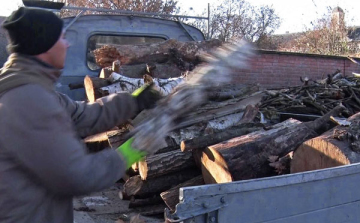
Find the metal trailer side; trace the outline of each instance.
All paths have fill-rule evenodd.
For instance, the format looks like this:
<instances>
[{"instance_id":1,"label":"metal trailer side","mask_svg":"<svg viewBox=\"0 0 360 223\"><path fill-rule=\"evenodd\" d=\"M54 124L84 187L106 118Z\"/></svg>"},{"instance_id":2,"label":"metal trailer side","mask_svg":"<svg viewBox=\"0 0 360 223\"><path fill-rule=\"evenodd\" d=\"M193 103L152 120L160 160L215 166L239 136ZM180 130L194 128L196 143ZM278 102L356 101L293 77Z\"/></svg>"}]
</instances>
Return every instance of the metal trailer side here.
<instances>
[{"instance_id":1,"label":"metal trailer side","mask_svg":"<svg viewBox=\"0 0 360 223\"><path fill-rule=\"evenodd\" d=\"M314 223L356 223L360 222L360 192L359 188L360 178L360 164L353 164L346 166L286 175L259 179L240 181L223 184L218 184L181 188L180 191L180 202L176 208L176 212L172 215L167 209L165 212L166 219L171 222L196 223L257 223L261 222L272 223L305 223L309 222Z\"/></svg>"}]
</instances>

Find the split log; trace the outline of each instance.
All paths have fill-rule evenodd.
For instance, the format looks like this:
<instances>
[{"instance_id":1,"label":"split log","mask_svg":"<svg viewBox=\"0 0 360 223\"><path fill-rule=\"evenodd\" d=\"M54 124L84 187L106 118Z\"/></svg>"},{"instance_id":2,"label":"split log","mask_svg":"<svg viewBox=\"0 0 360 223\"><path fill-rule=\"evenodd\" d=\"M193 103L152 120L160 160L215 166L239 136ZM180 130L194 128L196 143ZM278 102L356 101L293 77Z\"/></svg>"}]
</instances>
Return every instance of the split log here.
<instances>
[{"instance_id":1,"label":"split log","mask_svg":"<svg viewBox=\"0 0 360 223\"><path fill-rule=\"evenodd\" d=\"M120 73L120 70L121 64L120 60L115 60L112 64L112 71L118 73Z\"/></svg>"},{"instance_id":2,"label":"split log","mask_svg":"<svg viewBox=\"0 0 360 223\"><path fill-rule=\"evenodd\" d=\"M106 67L104 68L102 68L99 74L99 78L106 79L110 76L113 71L112 68Z\"/></svg>"},{"instance_id":3,"label":"split log","mask_svg":"<svg viewBox=\"0 0 360 223\"><path fill-rule=\"evenodd\" d=\"M98 89L102 87L107 86L111 83L110 82L108 79L104 79L96 77L91 77L87 75L86 75L84 79L84 85L87 98L89 102L93 102L97 99L105 95L98 91Z\"/></svg>"},{"instance_id":4,"label":"split log","mask_svg":"<svg viewBox=\"0 0 360 223\"><path fill-rule=\"evenodd\" d=\"M251 104L247 105L249 106L246 106L243 116L239 122L238 121L238 125L246 123L250 123L253 122L253 121L257 115L259 111L259 108Z\"/></svg>"},{"instance_id":5,"label":"split log","mask_svg":"<svg viewBox=\"0 0 360 223\"><path fill-rule=\"evenodd\" d=\"M175 211L176 206L179 202L179 192L180 188L185 187L194 186L203 185L204 183L203 177L201 175L197 177L196 177L178 185L166 191L161 193L160 195L163 200L169 209L173 212Z\"/></svg>"},{"instance_id":6,"label":"split log","mask_svg":"<svg viewBox=\"0 0 360 223\"><path fill-rule=\"evenodd\" d=\"M102 150L106 148L110 148L110 146L107 135L107 132L103 132L95 135L89 136L84 139L84 143L85 143L90 153L97 152Z\"/></svg>"},{"instance_id":7,"label":"split log","mask_svg":"<svg viewBox=\"0 0 360 223\"><path fill-rule=\"evenodd\" d=\"M128 207L132 209L135 208L159 204L164 202L160 196L155 196L153 197L142 199L135 199L130 201Z\"/></svg>"},{"instance_id":8,"label":"split log","mask_svg":"<svg viewBox=\"0 0 360 223\"><path fill-rule=\"evenodd\" d=\"M169 151L171 152L162 153L146 157L144 161L139 162L139 173L142 180L145 180L158 177L167 174L175 172L183 169L190 168L195 166L195 161L194 161L191 153L184 153L179 150Z\"/></svg>"},{"instance_id":9,"label":"split log","mask_svg":"<svg viewBox=\"0 0 360 223\"><path fill-rule=\"evenodd\" d=\"M247 123L236 126L235 126L225 130L212 134L202 136L187 140L182 141L180 146L181 150L181 151L186 152L191 151L195 149L199 149L222 142L227 140L254 132L263 129L264 125L259 123Z\"/></svg>"},{"instance_id":10,"label":"split log","mask_svg":"<svg viewBox=\"0 0 360 223\"><path fill-rule=\"evenodd\" d=\"M196 41L186 42L182 42L172 39L158 43L137 45L123 45L111 46L111 45L100 48L93 51L95 56L96 62L100 67L104 67L111 66L111 63L116 60L119 59L122 65L127 65L147 63L162 63L167 62L170 58L171 54L170 49L176 49L181 56L182 60L187 61L194 61L199 60L199 56L204 52L208 52L216 47L221 46L221 41L215 39L204 41L194 42Z\"/></svg>"},{"instance_id":11,"label":"split log","mask_svg":"<svg viewBox=\"0 0 360 223\"><path fill-rule=\"evenodd\" d=\"M298 147L294 153L293 159L291 163L291 173L295 173L339 166L360 162L360 144L359 140L360 118L360 113L357 113L349 118L350 126L338 126L315 138L307 140Z\"/></svg>"},{"instance_id":12,"label":"split log","mask_svg":"<svg viewBox=\"0 0 360 223\"><path fill-rule=\"evenodd\" d=\"M193 178L197 176L202 173L197 169L184 169L184 170L177 172L161 176L157 178L150 179L143 181L139 175L130 178L124 185L124 192L129 196L134 196L137 198L146 198L154 195L158 195L162 192L167 190L177 185Z\"/></svg>"},{"instance_id":13,"label":"split log","mask_svg":"<svg viewBox=\"0 0 360 223\"><path fill-rule=\"evenodd\" d=\"M292 119L283 122L273 126L272 130L254 132L244 136L234 138L225 142L207 147L204 151L201 159L204 181L207 183L222 183L255 178L265 177L274 175L273 169L269 166L268 157L272 155L282 156L296 149L302 142L320 135L316 132L328 123L330 116L336 115L345 108L342 106L338 106L330 112L315 121L305 123Z\"/></svg>"}]
</instances>

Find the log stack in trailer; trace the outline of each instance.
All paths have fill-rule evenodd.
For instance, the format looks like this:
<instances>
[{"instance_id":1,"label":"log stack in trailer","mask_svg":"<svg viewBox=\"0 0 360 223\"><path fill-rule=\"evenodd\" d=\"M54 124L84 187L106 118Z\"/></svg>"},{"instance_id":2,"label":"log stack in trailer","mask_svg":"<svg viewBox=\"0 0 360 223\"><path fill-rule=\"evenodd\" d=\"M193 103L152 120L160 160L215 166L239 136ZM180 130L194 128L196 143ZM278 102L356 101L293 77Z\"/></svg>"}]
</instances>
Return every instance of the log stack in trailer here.
<instances>
[{"instance_id":1,"label":"log stack in trailer","mask_svg":"<svg viewBox=\"0 0 360 223\"><path fill-rule=\"evenodd\" d=\"M324 79L317 81L303 81L299 86L277 89L269 89L260 91L258 86L233 84L213 89L209 94L209 99L205 104L176 121L176 128L166 136L164 145L159 145L158 152L133 165L127 173L123 189L119 194L121 199L130 199L129 206L146 215L163 213L165 206L173 212L179 200L179 189L182 187L266 177L293 172L298 172L354 163L360 161L360 148L358 128L360 121L358 113L360 109L360 84L356 78L342 76L338 71ZM201 55L220 45L219 41L211 41L184 43L171 40L158 44L135 46L106 46L95 51L96 60L103 68L98 77L85 77L84 84L88 99L91 103L102 96L123 91L131 92L148 82L154 82L165 97L170 93L191 74L191 70L202 62ZM102 135L101 140L107 142L99 145L109 146L115 149L130 137L132 127L148 117L145 110L135 118L117 129ZM337 126L334 122L338 116L347 119L348 126ZM93 143L94 138L87 140Z\"/></svg>"}]
</instances>

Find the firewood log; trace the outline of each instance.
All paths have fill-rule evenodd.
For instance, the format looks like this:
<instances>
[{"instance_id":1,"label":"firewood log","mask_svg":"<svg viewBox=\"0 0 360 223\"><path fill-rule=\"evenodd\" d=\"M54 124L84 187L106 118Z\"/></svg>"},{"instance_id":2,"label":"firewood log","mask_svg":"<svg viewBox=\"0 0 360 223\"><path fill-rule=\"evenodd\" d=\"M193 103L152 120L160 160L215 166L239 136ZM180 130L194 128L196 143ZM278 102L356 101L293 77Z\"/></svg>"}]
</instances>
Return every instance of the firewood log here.
<instances>
[{"instance_id":1,"label":"firewood log","mask_svg":"<svg viewBox=\"0 0 360 223\"><path fill-rule=\"evenodd\" d=\"M259 123L245 123L238 126L234 126L230 128L212 134L201 136L191 139L187 140L183 140L180 145L181 151L186 152L191 151L195 149L201 149L206 147L212 145L231 139L237 137L248 134L252 132L258 131L264 128L264 125Z\"/></svg>"},{"instance_id":2,"label":"firewood log","mask_svg":"<svg viewBox=\"0 0 360 223\"><path fill-rule=\"evenodd\" d=\"M178 171L183 169L190 168L195 166L195 162L193 158L191 153L184 153L178 150L157 154L150 156L146 157L144 161L139 162L139 173L142 180L145 180L158 177L167 174Z\"/></svg>"},{"instance_id":3,"label":"firewood log","mask_svg":"<svg viewBox=\"0 0 360 223\"><path fill-rule=\"evenodd\" d=\"M103 95L107 95L124 91L131 93L140 87L144 85L144 79L142 78L130 78L120 74L113 72L110 77L110 79L113 84L112 84L99 88L99 92ZM174 78L163 79L155 78L153 79L153 83L164 96L170 94L173 90L173 89L184 81L184 77L176 77Z\"/></svg>"},{"instance_id":4,"label":"firewood log","mask_svg":"<svg viewBox=\"0 0 360 223\"><path fill-rule=\"evenodd\" d=\"M163 200L168 207L171 211L175 211L175 207L179 202L179 189L183 187L185 187L203 185L204 183L203 177L201 175L196 177L178 185L168 190L161 193L160 195Z\"/></svg>"},{"instance_id":5,"label":"firewood log","mask_svg":"<svg viewBox=\"0 0 360 223\"><path fill-rule=\"evenodd\" d=\"M102 68L99 74L99 78L105 79L109 77L113 71L112 68L108 67L104 67L106 68Z\"/></svg>"},{"instance_id":6,"label":"firewood log","mask_svg":"<svg viewBox=\"0 0 360 223\"><path fill-rule=\"evenodd\" d=\"M255 132L207 147L204 151L201 159L203 176L206 183L222 183L255 178L265 177L274 175L273 169L269 166L268 157L272 155L282 156L294 150L303 142L319 135L317 131L327 124L330 117L344 110L344 106L338 106L330 112L315 121L305 123L292 119L283 122L273 126L271 130L265 131L263 130Z\"/></svg>"},{"instance_id":7,"label":"firewood log","mask_svg":"<svg viewBox=\"0 0 360 223\"><path fill-rule=\"evenodd\" d=\"M135 198L146 198L155 195L159 195L160 193L169 189L172 187L191 179L197 176L202 173L197 169L192 169L185 169L177 172L164 175L159 177L146 180L142 180L139 175L132 177L124 184L124 192L129 196L135 196Z\"/></svg>"},{"instance_id":8,"label":"firewood log","mask_svg":"<svg viewBox=\"0 0 360 223\"><path fill-rule=\"evenodd\" d=\"M251 104L247 105L249 106L246 106L244 113L241 119L237 124L240 125L245 123L249 123L253 122L253 121L257 115L259 111L259 108Z\"/></svg>"},{"instance_id":9,"label":"firewood log","mask_svg":"<svg viewBox=\"0 0 360 223\"><path fill-rule=\"evenodd\" d=\"M96 62L100 67L104 67L111 66L111 63L117 59L119 59L122 65L126 65L146 63L163 63L168 61L171 57L170 49L177 49L179 55L181 55L181 59L185 61L194 61L199 60L199 55L204 52L208 52L214 48L221 46L221 41L215 39L211 40L195 42L196 41L186 42L181 42L173 39L162 42L150 44L135 45L131 45L105 46L99 49L94 50ZM180 57L177 54L176 57Z\"/></svg>"},{"instance_id":10,"label":"firewood log","mask_svg":"<svg viewBox=\"0 0 360 223\"><path fill-rule=\"evenodd\" d=\"M84 139L84 143L85 143L90 153L91 152L97 152L110 147L110 145L108 141L107 132L103 132L95 135L89 136Z\"/></svg>"},{"instance_id":11,"label":"firewood log","mask_svg":"<svg viewBox=\"0 0 360 223\"><path fill-rule=\"evenodd\" d=\"M98 91L101 87L108 86L110 83L111 82L107 79L100 78L96 77L91 77L87 75L86 75L84 79L84 85L87 98L89 102L93 102L97 99L105 95Z\"/></svg>"},{"instance_id":12,"label":"firewood log","mask_svg":"<svg viewBox=\"0 0 360 223\"><path fill-rule=\"evenodd\" d=\"M178 121L175 128L173 133L171 133L171 137L175 143L179 146L182 140L191 139L188 137L196 135L189 131L192 131L198 135L200 134L199 130L195 128L193 130L185 129L184 128L189 126L196 125L200 123L206 123L211 120L216 121L217 118L223 117L230 114L239 113L245 110L248 105L256 105L261 102L262 94L258 93L244 99L240 98L206 104L200 108L193 112L189 113L184 117ZM114 134L109 136L109 140L110 144L113 148L117 147L131 137L131 134L127 134L123 132L119 132L118 134ZM141 123L142 120L146 120L146 116L150 115L143 111L133 121L134 125ZM159 147L159 150L165 149L166 150L173 150L175 145L169 145L164 147ZM174 132L181 129L184 133L178 132Z\"/></svg>"},{"instance_id":13,"label":"firewood log","mask_svg":"<svg viewBox=\"0 0 360 223\"><path fill-rule=\"evenodd\" d=\"M291 163L291 173L294 173L319 169L327 168L350 164L360 162L360 144L359 140L360 118L360 114L359 112L346 120L351 123L350 126L337 126L317 137L306 141L299 146L294 153L294 157Z\"/></svg>"}]
</instances>

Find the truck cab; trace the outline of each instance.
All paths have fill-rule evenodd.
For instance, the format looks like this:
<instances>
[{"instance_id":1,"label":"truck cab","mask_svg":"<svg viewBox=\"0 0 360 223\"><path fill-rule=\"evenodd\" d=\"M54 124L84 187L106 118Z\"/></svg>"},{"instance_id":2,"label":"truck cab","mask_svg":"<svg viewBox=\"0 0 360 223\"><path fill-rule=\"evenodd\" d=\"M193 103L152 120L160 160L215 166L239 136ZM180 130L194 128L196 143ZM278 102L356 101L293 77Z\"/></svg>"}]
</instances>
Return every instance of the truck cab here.
<instances>
[{"instance_id":1,"label":"truck cab","mask_svg":"<svg viewBox=\"0 0 360 223\"><path fill-rule=\"evenodd\" d=\"M184 24L179 21L150 17L131 15L116 15L98 14L96 15L83 15L77 18L73 17L64 18L64 28L71 24L66 30L66 38L69 42L70 46L67 53L65 67L61 76L56 86L57 90L68 95L75 100L85 100L85 93L84 89L80 89L70 90L68 84L75 84L83 82L85 75L96 76L100 73L101 68L96 65L93 50L108 44L114 45L145 44L160 42L170 39L175 39L179 41L201 41L205 39L203 33L198 29L189 25Z\"/></svg>"}]
</instances>

